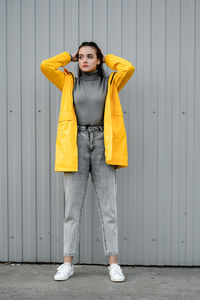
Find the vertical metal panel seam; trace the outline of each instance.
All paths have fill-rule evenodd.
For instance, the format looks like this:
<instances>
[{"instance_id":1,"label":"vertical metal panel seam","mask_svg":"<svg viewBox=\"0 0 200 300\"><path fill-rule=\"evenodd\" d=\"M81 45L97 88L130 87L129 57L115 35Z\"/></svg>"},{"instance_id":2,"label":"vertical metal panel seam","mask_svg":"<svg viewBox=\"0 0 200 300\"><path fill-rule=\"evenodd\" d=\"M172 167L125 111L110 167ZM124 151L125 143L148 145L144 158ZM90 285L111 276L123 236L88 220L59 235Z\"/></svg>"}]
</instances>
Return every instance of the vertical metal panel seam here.
<instances>
[{"instance_id":1,"label":"vertical metal panel seam","mask_svg":"<svg viewBox=\"0 0 200 300\"><path fill-rule=\"evenodd\" d=\"M152 0L150 0L150 75L149 73L150 77L149 81L150 85L150 89L149 91L150 95L151 109L151 114L153 113L153 109L152 96L152 78L151 74L152 70L152 34L153 36L152 29L152 12L153 14L152 9ZM150 261L152 261L151 254L150 252ZM156 248L156 258L157 256L157 246ZM150 239L152 243L152 235L150 238ZM158 210L157 205L155 209ZM153 234L155 234L155 231L154 233L152 229ZM153 128L152 130L152 135L153 133Z\"/></svg>"},{"instance_id":2,"label":"vertical metal panel seam","mask_svg":"<svg viewBox=\"0 0 200 300\"><path fill-rule=\"evenodd\" d=\"M122 44L123 38L123 5L122 4L123 0L120 1L121 9L121 55L123 58L123 49L122 51L123 47L122 49L123 46L123 42Z\"/></svg>"},{"instance_id":3,"label":"vertical metal panel seam","mask_svg":"<svg viewBox=\"0 0 200 300\"><path fill-rule=\"evenodd\" d=\"M138 33L137 35L138 31L138 25L137 10L137 0L135 2L135 12L136 10L135 17L136 17L135 26L136 26L135 31L136 38L135 45L136 43L135 52L136 57L135 60L135 66L137 69L137 47ZM133 79L135 80L136 88L136 100L137 98L137 76Z\"/></svg>"},{"instance_id":4,"label":"vertical metal panel seam","mask_svg":"<svg viewBox=\"0 0 200 300\"><path fill-rule=\"evenodd\" d=\"M181 7L181 0L179 0L180 6L180 15L179 19L180 23L180 27L179 32L180 32L179 37L180 35L179 46L179 138L178 145L179 151L180 149L180 119L181 111L180 113L181 104L180 106L181 100ZM180 233L178 229L178 265L179 263L179 252L180 248L179 243L180 243L179 239L180 237ZM180 175L179 178L179 183L178 196L180 193ZM178 213L178 225L180 220L179 216L180 216ZM180 164L180 156L179 158L179 161L178 168ZM179 169L179 176L180 174L180 167Z\"/></svg>"},{"instance_id":5,"label":"vertical metal panel seam","mask_svg":"<svg viewBox=\"0 0 200 300\"><path fill-rule=\"evenodd\" d=\"M144 167L145 169L144 161L144 157L145 153L144 148L145 140L144 142L145 135L144 131L145 131L144 121L145 111L144 113L145 100L144 91L142 94L142 120L141 125L142 140L141 138L142 143L141 148L142 152L141 159L141 168L142 172L141 181L142 179L141 186L141 222L142 226L141 231L141 247L142 245L141 254L141 259L143 262L144 258L144 220L144 206L145 208L144 199ZM145 43L145 55L147 52L147 47ZM146 26L146 20L145 19L144 26ZM143 77L143 84L144 82L144 75ZM146 33L146 27L145 28L145 35ZM141 6L140 9L141 11ZM143 6L142 7L143 9Z\"/></svg>"},{"instance_id":6,"label":"vertical metal panel seam","mask_svg":"<svg viewBox=\"0 0 200 300\"><path fill-rule=\"evenodd\" d=\"M49 84L49 86L49 122L49 168L50 172L48 172L49 180L49 248L50 262L51 260L51 256L52 252L51 245L51 91L50 93L51 89ZM49 6L49 51L50 53L51 41L51 26L50 28L51 20L51 0L48 1L50 1Z\"/></svg>"},{"instance_id":7,"label":"vertical metal panel seam","mask_svg":"<svg viewBox=\"0 0 200 300\"><path fill-rule=\"evenodd\" d=\"M80 42L80 17L79 19L80 13L80 5L79 0L78 1L78 46ZM79 248L80 250L80 247Z\"/></svg>"},{"instance_id":8,"label":"vertical metal panel seam","mask_svg":"<svg viewBox=\"0 0 200 300\"><path fill-rule=\"evenodd\" d=\"M152 78L151 74L152 68L152 0L150 0L150 96L152 96Z\"/></svg>"},{"instance_id":9,"label":"vertical metal panel seam","mask_svg":"<svg viewBox=\"0 0 200 300\"><path fill-rule=\"evenodd\" d=\"M35 244L36 262L38 261L37 250L37 104L36 81L36 48L37 50L36 41L36 6L36 1L38 0L34 0L35 6L35 41L35 187L36 191L35 196L35 225L36 237Z\"/></svg>"},{"instance_id":10,"label":"vertical metal panel seam","mask_svg":"<svg viewBox=\"0 0 200 300\"><path fill-rule=\"evenodd\" d=\"M65 9L66 0L63 0L63 12L64 10L63 19L63 28L64 26L63 31L63 39L64 51L68 50L67 51L69 52L68 47L68 45L65 44L65 38L66 30L65 14L66 10ZM64 213L65 211L65 192L64 194ZM66 49L65 46L65 45L66 45ZM64 239L63 242L64 244ZM62 248L63 250L63 247Z\"/></svg>"},{"instance_id":11,"label":"vertical metal panel seam","mask_svg":"<svg viewBox=\"0 0 200 300\"><path fill-rule=\"evenodd\" d=\"M186 99L186 106L185 104L186 108L185 114L186 122L186 133L185 131L186 139L186 160L185 162L186 166L185 168L186 172L185 176L186 176L185 195L185 209L187 209L187 191L188 187L187 186L188 182L187 169L188 171L187 167L188 151L187 152L188 136L187 130L188 128L188 102ZM185 220L184 225L184 250L185 262L186 260L186 253L187 249L186 245L187 231L187 219L184 214L184 222ZM184 21L184 18L183 19Z\"/></svg>"},{"instance_id":12,"label":"vertical metal panel seam","mask_svg":"<svg viewBox=\"0 0 200 300\"><path fill-rule=\"evenodd\" d=\"M94 37L93 36L94 30L93 26L94 20L93 19L94 9L93 0L91 0L92 2L92 17L91 15L92 19L92 41Z\"/></svg>"},{"instance_id":13,"label":"vertical metal panel seam","mask_svg":"<svg viewBox=\"0 0 200 300\"><path fill-rule=\"evenodd\" d=\"M121 55L119 56L123 57L122 45L123 43L122 44L123 36L123 16L122 5L122 1L124 0L120 0L121 14L121 27L120 42L120 49ZM121 236L121 240L122 252L122 257L123 255L123 244L124 238L123 240L123 235L124 229L122 224ZM123 189L123 181L124 177L122 176L121 180L122 186L122 191ZM124 217L122 214L122 218ZM126 219L127 221L127 218ZM119 237L118 238L119 240Z\"/></svg>"},{"instance_id":14,"label":"vertical metal panel seam","mask_svg":"<svg viewBox=\"0 0 200 300\"><path fill-rule=\"evenodd\" d=\"M158 168L158 158L159 140L159 132L158 134L159 128L159 101L157 96L156 107L156 148L157 152L156 161L156 173L155 177L156 183L156 196L155 194L156 200L156 223L156 227L153 239L156 235L156 243L155 250L156 256L155 260L157 261L158 255L158 210ZM152 54L153 56L152 47L153 49L152 39L153 31L152 26L153 28L152 22L153 16L153 7L152 0L151 1L151 20L151 37L150 42L151 40L150 51L151 51L150 56L150 87L151 91L150 93L152 97L152 77L153 77L151 73L153 69L152 66ZM153 114L154 108L152 107L153 108L151 112L153 115L153 120L154 118L154 112Z\"/></svg>"},{"instance_id":15,"label":"vertical metal panel seam","mask_svg":"<svg viewBox=\"0 0 200 300\"><path fill-rule=\"evenodd\" d=\"M185 195L185 212L187 209L187 198L188 182L188 175L187 171L188 171L187 165L188 155L188 146L187 148L188 142L188 96L186 99L186 109L185 113L186 123L186 134L185 132L186 136L186 162L185 160L186 168L186 178L185 193L186 197ZM184 213L185 227L185 237L184 241L185 259L186 262L186 257L187 245L186 247L187 239L187 218L185 214Z\"/></svg>"},{"instance_id":16,"label":"vertical metal panel seam","mask_svg":"<svg viewBox=\"0 0 200 300\"><path fill-rule=\"evenodd\" d=\"M166 50L167 40L167 4L166 0L165 1L165 68L164 77L165 75L164 82L164 92L165 102L166 100L166 80L167 74L166 76L167 68ZM171 133L170 131L171 137L171 153L173 153L173 107L171 107L171 114L172 118L171 122ZM171 256L172 250L172 223L173 219L172 216L172 212L171 215L171 224L170 241L171 243L170 254ZM171 187L174 186L172 185L173 181L173 156L172 154L171 163ZM171 202L170 204L172 209L172 201L173 193L173 189L171 188ZM164 263L165 265L165 261L163 261L163 265ZM164 256L164 258L163 260L166 258ZM162 248L165 249L165 247Z\"/></svg>"},{"instance_id":17,"label":"vertical metal panel seam","mask_svg":"<svg viewBox=\"0 0 200 300\"><path fill-rule=\"evenodd\" d=\"M94 5L93 0L91 0L92 2L92 14L91 18L92 24L92 42L94 38L94 27L93 29L94 23ZM95 244L91 243L92 247L92 255L91 260L93 263L94 255L94 245ZM91 231L91 235L93 238L94 234L94 229L92 225ZM92 188L91 193L92 197L95 197L95 195L93 187ZM92 213L92 224L94 224L94 217ZM93 208L94 204L93 206L93 200L92 203L92 210ZM85 230L85 234L87 234L86 229ZM79 222L79 226L80 228L80 224ZM96 241L96 236L95 239ZM96 40L95 41L96 43Z\"/></svg>"},{"instance_id":18,"label":"vertical metal panel seam","mask_svg":"<svg viewBox=\"0 0 200 300\"><path fill-rule=\"evenodd\" d=\"M166 76L167 70L167 60L166 56L167 48L167 1L165 0L165 56L164 60L165 68L164 77L165 75L164 82L164 97L166 103L166 82L167 74ZM171 114L172 118L171 129L170 136L171 134L171 153L173 153L173 105L171 108ZM172 222L173 220L172 216L172 212L170 215L171 217L171 221L170 219L171 225L170 223L171 228L170 237L170 244L171 242L170 249L170 255L171 257L172 249ZM173 156L172 154L171 163L171 181L170 183L172 188L173 184ZM172 209L172 207L173 190L171 187L171 201L170 205ZM163 252L163 265L165 265L165 256ZM165 250L165 248L163 245L163 250ZM164 212L164 208L163 206L163 210ZM165 239L164 237L163 242ZM164 219L164 216L163 217Z\"/></svg>"},{"instance_id":19,"label":"vertical metal panel seam","mask_svg":"<svg viewBox=\"0 0 200 300\"><path fill-rule=\"evenodd\" d=\"M7 252L8 261L10 260L9 257L9 252L10 254L9 247L9 177L8 158L8 25L7 27L8 21L8 14L7 5L7 1L5 0L6 18L6 133L7 131L6 138L6 143L7 153L6 158L7 156L6 162L7 172L7 224L8 232L7 230L8 235L7 240L7 244L8 254Z\"/></svg>"},{"instance_id":20,"label":"vertical metal panel seam","mask_svg":"<svg viewBox=\"0 0 200 300\"><path fill-rule=\"evenodd\" d=\"M107 44L107 48L105 49L107 49L106 53L108 54L108 0L107 1L107 8L106 12L107 16L106 15L107 21L107 41L106 39Z\"/></svg>"},{"instance_id":21,"label":"vertical metal panel seam","mask_svg":"<svg viewBox=\"0 0 200 300\"><path fill-rule=\"evenodd\" d=\"M80 5L79 0L78 1L78 45L79 47L80 39ZM81 260L81 255L80 251L81 253L80 240L80 235L79 237L79 242L77 247L78 249L78 260L79 264ZM79 221L79 227L80 225L80 219ZM78 233L79 235L80 233L80 229ZM79 73L78 71L78 73L77 76Z\"/></svg>"},{"instance_id":22,"label":"vertical metal panel seam","mask_svg":"<svg viewBox=\"0 0 200 300\"><path fill-rule=\"evenodd\" d=\"M173 153L173 135L174 131L173 130L174 126L173 121L173 106L172 104L171 111L171 117L172 115L171 124L171 130L170 135L171 133L171 155L171 183L170 181L171 187L171 201L170 206L171 204L171 210L173 206L172 201L173 203L173 165L174 163L173 158L174 160ZM166 76L167 68L167 62L166 55L167 49L166 51L167 39L167 1L165 0L165 80L164 78L165 86L164 84L165 90L165 102L166 100L166 82L167 74ZM171 244L170 251L170 257L172 254L173 233L172 230L173 226L172 225L173 221L173 217L171 212L171 222L170 227L171 225L170 240ZM171 261L171 257L169 260Z\"/></svg>"},{"instance_id":23,"label":"vertical metal panel seam","mask_svg":"<svg viewBox=\"0 0 200 300\"><path fill-rule=\"evenodd\" d=\"M135 10L135 14L136 20L135 25L136 23L136 28L135 32L136 36L136 42L135 40L136 48L135 46L136 55L135 66L137 70L137 54L138 36L138 13L137 15L138 9L138 4L137 0L136 0L135 5L136 5ZM136 88L135 93L136 99L138 99L138 90L137 79L137 75L135 78L135 82ZM138 161L137 159L138 155L137 148L138 150L138 145L137 143L136 150L136 170L138 167ZM136 219L135 226L136 238L137 240L137 235L138 229L137 231L138 225L138 223ZM138 189L137 184L135 185L136 189L136 196L138 192ZM136 144L137 142L137 131L135 132L136 138ZM136 251L135 260L137 260L137 249ZM137 198L136 201L135 205L137 208ZM136 101L136 110L137 108L137 100ZM136 116L136 124L137 122L137 113ZM137 179L136 177L136 181L137 183Z\"/></svg>"},{"instance_id":24,"label":"vertical metal panel seam","mask_svg":"<svg viewBox=\"0 0 200 300\"><path fill-rule=\"evenodd\" d=\"M149 11L150 17L149 15L150 19L150 39L149 58L150 70L149 77L150 75L149 82L149 93L150 97L148 98L151 98L151 102L152 102L152 79L151 75L152 67L152 0L150 0L150 13ZM151 258L152 252L151 254L150 252L148 260L149 259L151 262ZM149 242L152 241L152 237L150 237L150 241ZM152 104L154 103L151 103L151 109L152 111ZM152 136L153 134L153 127L152 129ZM152 234L152 230L150 234ZM149 112L152 113L152 112L153 111Z\"/></svg>"},{"instance_id":25,"label":"vertical metal panel seam","mask_svg":"<svg viewBox=\"0 0 200 300\"><path fill-rule=\"evenodd\" d=\"M188 163L187 165L188 157L188 96L187 94L186 103L186 109L185 113L186 123L186 163L185 161L186 167L186 177L185 194L185 209L184 213L185 227L185 238L184 242L185 252L185 261L186 263L186 259L187 243L187 225L188 221L187 216L185 213L187 212L187 207L188 207L187 203L187 199L188 183Z\"/></svg>"},{"instance_id":26,"label":"vertical metal panel seam","mask_svg":"<svg viewBox=\"0 0 200 300\"><path fill-rule=\"evenodd\" d=\"M136 68L137 70L137 66L138 48L138 32L139 28L138 21L138 0L135 0L135 5L136 5L135 9L136 25L136 42L135 40L136 48ZM136 171L138 168L138 139L137 135L138 127L135 132L136 138L136 158L136 167L135 165ZM137 75L135 78L136 90L135 95L137 100L138 98L138 90ZM137 234L139 225L138 226L138 222L136 219L135 226L136 238L137 240L138 236ZM136 193L136 200L135 207L137 207L137 204L138 186L140 186L136 184L135 186L136 190L135 195ZM138 116L138 114L135 115L136 119L135 124L137 124ZM136 99L136 111L138 108L138 102ZM135 259L137 262L137 248L136 251ZM137 181L137 176L136 178L136 183Z\"/></svg>"},{"instance_id":27,"label":"vertical metal panel seam","mask_svg":"<svg viewBox=\"0 0 200 300\"><path fill-rule=\"evenodd\" d=\"M22 125L22 2L21 0L19 2L19 9L20 17L19 15L20 21L20 126L21 144L21 183L21 232L22 236L21 243L21 257L23 262L23 148L22 144L23 144Z\"/></svg>"},{"instance_id":28,"label":"vertical metal panel seam","mask_svg":"<svg viewBox=\"0 0 200 300\"><path fill-rule=\"evenodd\" d=\"M35 86L34 84L35 88L35 190L36 188L35 197L35 223L36 237L35 244L36 262L37 260L37 133L36 135L37 131L37 104L36 82L36 0L34 0L34 6L35 10L34 12L35 20L34 18L35 26L35 45L35 49L34 53L35 57L34 56L35 62Z\"/></svg>"},{"instance_id":29,"label":"vertical metal panel seam","mask_svg":"<svg viewBox=\"0 0 200 300\"><path fill-rule=\"evenodd\" d=\"M63 0L63 41L64 51L66 51L65 46L65 0Z\"/></svg>"},{"instance_id":30,"label":"vertical metal panel seam","mask_svg":"<svg viewBox=\"0 0 200 300\"><path fill-rule=\"evenodd\" d=\"M194 131L193 148L193 178L195 178L195 160L194 162L195 154L195 126L196 122L195 117L195 98L196 80L196 75L195 77L196 71L196 37L195 39L196 35L196 0L194 0L194 108L193 112L194 116L193 122L194 126ZM193 246L192 244L193 248L192 250L193 256L192 265L196 264L195 263L194 252L194 241L195 239L194 234L195 228L194 223L194 217L193 219ZM195 199L194 192L193 193L193 217L195 214L194 207L194 203ZM193 181L193 192L195 189L194 181Z\"/></svg>"},{"instance_id":31,"label":"vertical metal panel seam","mask_svg":"<svg viewBox=\"0 0 200 300\"><path fill-rule=\"evenodd\" d=\"M159 115L160 117L159 110L159 101L157 96L156 109L157 116L156 121L157 131L156 129L157 139L157 155L156 159L157 163L156 168L156 263L158 260L158 248L159 244L158 237L158 225L159 221L158 220L159 209L158 208L159 204L158 195L158 181L159 163L159 154L158 156L159 150ZM166 14L165 16L165 47L166 45ZM165 56L165 73L166 71L166 54ZM166 13L166 1L164 0L165 4L165 15Z\"/></svg>"},{"instance_id":32,"label":"vertical metal panel seam","mask_svg":"<svg viewBox=\"0 0 200 300\"><path fill-rule=\"evenodd\" d=\"M141 121L142 125L141 131L142 135L142 143L141 148L142 152L141 159L142 157L141 166L142 173L141 180L142 178L141 187L141 207L142 211L141 216L142 220L141 221L142 226L141 230L141 234L142 248L143 249L144 241L143 236L144 222L144 93L143 91L142 98L142 123ZM143 262L143 251L142 252L142 256L141 258Z\"/></svg>"}]
</instances>

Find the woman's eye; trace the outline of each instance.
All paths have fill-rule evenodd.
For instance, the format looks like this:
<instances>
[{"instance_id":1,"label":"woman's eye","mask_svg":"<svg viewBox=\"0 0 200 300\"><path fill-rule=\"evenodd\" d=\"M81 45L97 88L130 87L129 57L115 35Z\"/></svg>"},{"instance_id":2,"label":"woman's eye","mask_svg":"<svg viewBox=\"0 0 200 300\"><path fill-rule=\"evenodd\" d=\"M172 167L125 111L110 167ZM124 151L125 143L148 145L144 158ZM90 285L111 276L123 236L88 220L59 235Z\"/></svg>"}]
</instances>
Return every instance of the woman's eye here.
<instances>
[{"instance_id":1,"label":"woman's eye","mask_svg":"<svg viewBox=\"0 0 200 300\"><path fill-rule=\"evenodd\" d=\"M94 57L90 55L89 54L88 58L91 59ZM77 57L80 59L83 59L83 57L81 56Z\"/></svg>"}]
</instances>

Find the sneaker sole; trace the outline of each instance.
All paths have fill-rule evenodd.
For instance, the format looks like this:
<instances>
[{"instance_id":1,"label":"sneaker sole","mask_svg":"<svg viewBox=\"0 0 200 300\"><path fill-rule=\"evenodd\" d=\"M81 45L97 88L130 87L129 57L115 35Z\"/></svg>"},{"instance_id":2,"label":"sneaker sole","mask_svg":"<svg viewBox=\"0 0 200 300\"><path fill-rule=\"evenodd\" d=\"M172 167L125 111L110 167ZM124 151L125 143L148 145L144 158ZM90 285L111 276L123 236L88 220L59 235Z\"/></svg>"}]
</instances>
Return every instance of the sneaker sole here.
<instances>
[{"instance_id":1,"label":"sneaker sole","mask_svg":"<svg viewBox=\"0 0 200 300\"><path fill-rule=\"evenodd\" d=\"M111 281L117 283L124 282L126 280L112 280L111 278Z\"/></svg>"},{"instance_id":2,"label":"sneaker sole","mask_svg":"<svg viewBox=\"0 0 200 300\"><path fill-rule=\"evenodd\" d=\"M54 278L55 281L64 281L68 279L69 279L70 276L74 275L74 272L73 272L71 273L70 273L68 277L65 279L56 279Z\"/></svg>"},{"instance_id":3,"label":"sneaker sole","mask_svg":"<svg viewBox=\"0 0 200 300\"><path fill-rule=\"evenodd\" d=\"M116 280L111 278L111 281L116 282L121 282L125 281L125 279L121 280Z\"/></svg>"}]
</instances>

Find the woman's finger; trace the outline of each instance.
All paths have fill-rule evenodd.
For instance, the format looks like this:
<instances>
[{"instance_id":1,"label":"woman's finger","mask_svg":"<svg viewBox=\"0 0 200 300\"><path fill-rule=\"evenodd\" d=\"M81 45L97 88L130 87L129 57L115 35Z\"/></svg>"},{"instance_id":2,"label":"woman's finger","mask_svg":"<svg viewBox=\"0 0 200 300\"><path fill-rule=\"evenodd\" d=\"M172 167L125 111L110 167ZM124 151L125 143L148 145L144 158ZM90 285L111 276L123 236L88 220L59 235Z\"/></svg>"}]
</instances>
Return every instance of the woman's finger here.
<instances>
[{"instance_id":1,"label":"woman's finger","mask_svg":"<svg viewBox=\"0 0 200 300\"><path fill-rule=\"evenodd\" d=\"M72 60L74 61L78 61L78 56L77 58L78 52L79 51L77 51L73 53L72 56Z\"/></svg>"},{"instance_id":2,"label":"woman's finger","mask_svg":"<svg viewBox=\"0 0 200 300\"><path fill-rule=\"evenodd\" d=\"M103 56L102 60L103 60L104 63L105 61L105 57L101 48L99 48Z\"/></svg>"}]
</instances>

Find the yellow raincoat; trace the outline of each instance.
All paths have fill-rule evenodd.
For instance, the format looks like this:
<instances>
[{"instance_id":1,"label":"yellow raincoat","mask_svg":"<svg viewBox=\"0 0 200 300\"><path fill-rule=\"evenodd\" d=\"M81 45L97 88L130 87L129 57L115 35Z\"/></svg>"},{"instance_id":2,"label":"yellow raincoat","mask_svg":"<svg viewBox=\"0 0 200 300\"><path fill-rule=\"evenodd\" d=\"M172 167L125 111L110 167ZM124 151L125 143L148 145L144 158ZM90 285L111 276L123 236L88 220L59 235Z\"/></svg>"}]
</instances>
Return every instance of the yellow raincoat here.
<instances>
[{"instance_id":1,"label":"yellow raincoat","mask_svg":"<svg viewBox=\"0 0 200 300\"><path fill-rule=\"evenodd\" d=\"M55 159L55 172L78 171L78 159L77 136L77 120L73 103L73 90L75 79L73 73L64 68L64 72L58 69L59 67L63 67L71 61L71 55L67 52L63 52L55 56L41 62L41 71L54 85L62 91L62 95L60 109L57 131ZM125 85L132 75L135 69L130 62L120 57L108 53L105 57L105 62L108 67L118 72L112 72L109 77L107 94L105 102L104 119L104 139L106 163L112 165L116 165L116 168L123 168L128 166L128 159L127 140L122 110L118 93Z\"/></svg>"}]
</instances>

